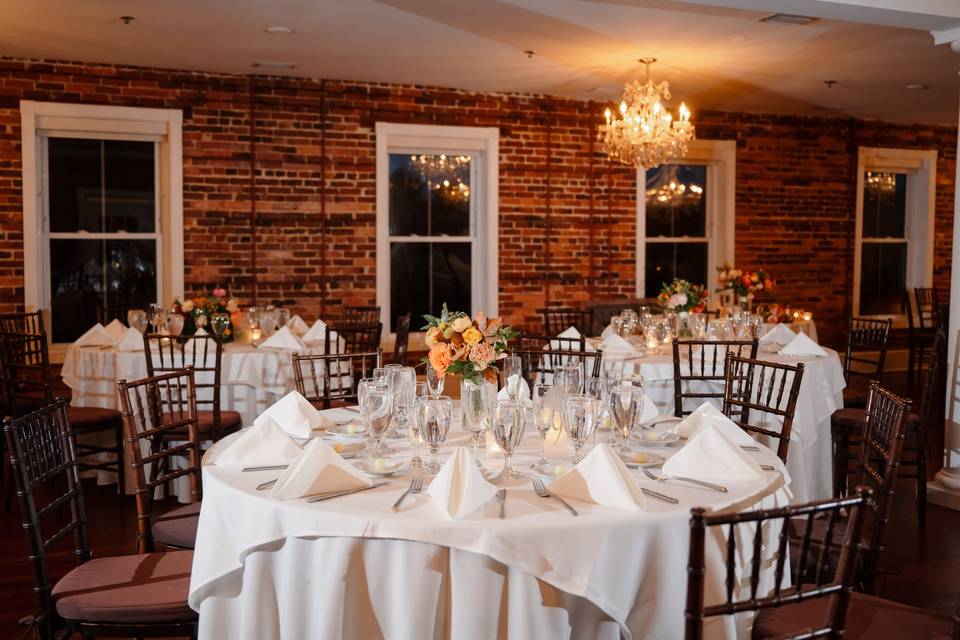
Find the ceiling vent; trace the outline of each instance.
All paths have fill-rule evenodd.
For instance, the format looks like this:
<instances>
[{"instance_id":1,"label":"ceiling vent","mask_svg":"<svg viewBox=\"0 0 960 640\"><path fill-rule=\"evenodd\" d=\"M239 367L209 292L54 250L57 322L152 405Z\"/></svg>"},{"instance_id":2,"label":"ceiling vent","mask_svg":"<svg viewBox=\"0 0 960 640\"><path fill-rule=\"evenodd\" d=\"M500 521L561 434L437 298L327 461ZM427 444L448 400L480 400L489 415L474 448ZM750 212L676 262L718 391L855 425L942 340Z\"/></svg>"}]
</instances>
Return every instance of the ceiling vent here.
<instances>
[{"instance_id":1,"label":"ceiling vent","mask_svg":"<svg viewBox=\"0 0 960 640\"><path fill-rule=\"evenodd\" d=\"M760 22L785 25L807 25L815 22L817 18L808 16L780 13L775 13L760 19Z\"/></svg>"}]
</instances>

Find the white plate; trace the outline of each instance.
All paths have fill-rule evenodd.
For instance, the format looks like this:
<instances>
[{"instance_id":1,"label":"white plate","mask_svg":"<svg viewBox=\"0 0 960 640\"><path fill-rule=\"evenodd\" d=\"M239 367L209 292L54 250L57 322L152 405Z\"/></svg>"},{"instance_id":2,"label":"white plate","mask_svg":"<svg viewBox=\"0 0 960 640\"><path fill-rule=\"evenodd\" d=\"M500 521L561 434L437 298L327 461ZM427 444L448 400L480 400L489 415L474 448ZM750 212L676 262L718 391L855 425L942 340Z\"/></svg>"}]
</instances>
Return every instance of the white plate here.
<instances>
[{"instance_id":1,"label":"white plate","mask_svg":"<svg viewBox=\"0 0 960 640\"><path fill-rule=\"evenodd\" d=\"M539 475L552 478L562 475L574 467L571 463L554 462L547 464L540 464L530 467Z\"/></svg>"},{"instance_id":2,"label":"white plate","mask_svg":"<svg viewBox=\"0 0 960 640\"><path fill-rule=\"evenodd\" d=\"M366 427L358 423L352 423L347 425L337 425L326 428L326 433L330 436L337 438L345 438L353 440L360 439L365 439L367 435Z\"/></svg>"},{"instance_id":3,"label":"white plate","mask_svg":"<svg viewBox=\"0 0 960 640\"><path fill-rule=\"evenodd\" d=\"M618 452L618 454L628 468L656 467L660 466L665 462L665 458L659 454L643 452L636 452L630 453Z\"/></svg>"},{"instance_id":4,"label":"white plate","mask_svg":"<svg viewBox=\"0 0 960 640\"><path fill-rule=\"evenodd\" d=\"M394 475L404 467L404 463L402 462L385 460L382 468L377 468L374 464L370 464L368 460L363 460L355 463L360 470L369 475L380 477L385 477Z\"/></svg>"},{"instance_id":5,"label":"white plate","mask_svg":"<svg viewBox=\"0 0 960 640\"><path fill-rule=\"evenodd\" d=\"M333 446L334 450L342 457L345 459L349 459L354 458L364 451L365 447L365 442L349 442L345 443L339 442L335 442Z\"/></svg>"},{"instance_id":6,"label":"white plate","mask_svg":"<svg viewBox=\"0 0 960 640\"><path fill-rule=\"evenodd\" d=\"M639 446L662 447L669 447L680 440L680 436L674 432L639 431L635 431L632 435L631 441Z\"/></svg>"}]
</instances>

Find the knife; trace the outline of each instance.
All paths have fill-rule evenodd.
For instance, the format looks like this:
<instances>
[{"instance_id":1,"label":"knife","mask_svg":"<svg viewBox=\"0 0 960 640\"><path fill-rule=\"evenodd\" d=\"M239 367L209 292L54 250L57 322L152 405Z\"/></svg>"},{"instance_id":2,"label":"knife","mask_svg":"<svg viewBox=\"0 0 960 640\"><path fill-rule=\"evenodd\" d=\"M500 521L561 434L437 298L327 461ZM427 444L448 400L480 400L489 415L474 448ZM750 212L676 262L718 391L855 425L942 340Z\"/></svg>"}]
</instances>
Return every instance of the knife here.
<instances>
[{"instance_id":1,"label":"knife","mask_svg":"<svg viewBox=\"0 0 960 640\"><path fill-rule=\"evenodd\" d=\"M340 491L317 494L307 497L307 502L312 503L368 490L390 484L389 480L384 482L375 483L369 486L363 487Z\"/></svg>"}]
</instances>

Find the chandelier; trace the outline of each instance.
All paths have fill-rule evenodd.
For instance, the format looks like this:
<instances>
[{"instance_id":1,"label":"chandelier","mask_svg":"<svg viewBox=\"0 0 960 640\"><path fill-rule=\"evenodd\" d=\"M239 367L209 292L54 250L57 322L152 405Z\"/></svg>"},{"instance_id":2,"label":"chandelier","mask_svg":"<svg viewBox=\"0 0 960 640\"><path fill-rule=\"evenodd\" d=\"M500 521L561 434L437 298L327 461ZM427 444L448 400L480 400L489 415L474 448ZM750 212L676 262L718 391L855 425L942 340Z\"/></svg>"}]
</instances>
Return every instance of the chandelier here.
<instances>
[{"instance_id":1,"label":"chandelier","mask_svg":"<svg viewBox=\"0 0 960 640\"><path fill-rule=\"evenodd\" d=\"M471 157L467 155L423 155L410 155L411 166L427 181L428 188L435 190L443 198L459 202L468 202L470 195L470 187L463 179L469 174Z\"/></svg>"},{"instance_id":2,"label":"chandelier","mask_svg":"<svg viewBox=\"0 0 960 640\"><path fill-rule=\"evenodd\" d=\"M638 80L628 83L625 87L617 116L609 108L605 110L606 125L600 125L598 137L610 157L625 164L652 169L671 159L679 159L686 155L689 143L694 137L694 127L690 122L690 110L681 102L676 119L663 104L671 97L668 82L655 83L650 77L650 65L655 62L656 58L644 58L639 61L646 65L646 80L642 82Z\"/></svg>"},{"instance_id":3,"label":"chandelier","mask_svg":"<svg viewBox=\"0 0 960 640\"><path fill-rule=\"evenodd\" d=\"M867 172L866 176L868 185L883 192L892 192L896 190L896 175L892 173L885 173Z\"/></svg>"}]
</instances>

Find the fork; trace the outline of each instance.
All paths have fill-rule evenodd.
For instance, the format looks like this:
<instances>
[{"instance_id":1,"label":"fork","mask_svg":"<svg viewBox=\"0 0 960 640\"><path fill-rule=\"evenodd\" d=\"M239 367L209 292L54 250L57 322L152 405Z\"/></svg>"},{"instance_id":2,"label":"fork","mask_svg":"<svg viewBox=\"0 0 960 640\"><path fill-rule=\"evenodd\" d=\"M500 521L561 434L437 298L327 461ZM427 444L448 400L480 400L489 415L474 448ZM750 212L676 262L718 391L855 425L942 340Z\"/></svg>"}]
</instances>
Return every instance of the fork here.
<instances>
[{"instance_id":1,"label":"fork","mask_svg":"<svg viewBox=\"0 0 960 640\"><path fill-rule=\"evenodd\" d=\"M578 512L562 498L549 492L546 487L542 479L537 476L533 476L533 486L536 493L539 497L546 498L553 498L562 504L566 509L570 511L573 516L577 516Z\"/></svg>"},{"instance_id":2,"label":"fork","mask_svg":"<svg viewBox=\"0 0 960 640\"><path fill-rule=\"evenodd\" d=\"M408 495L422 492L423 474L422 470L418 469L414 471L409 487L396 501L391 508L394 512L398 511L401 504Z\"/></svg>"},{"instance_id":3,"label":"fork","mask_svg":"<svg viewBox=\"0 0 960 640\"><path fill-rule=\"evenodd\" d=\"M505 510L506 492L505 488L497 491L495 498L500 505L499 516L500 520L505 518Z\"/></svg>"},{"instance_id":4,"label":"fork","mask_svg":"<svg viewBox=\"0 0 960 640\"><path fill-rule=\"evenodd\" d=\"M657 482L663 482L673 480L692 484L723 493L727 493L728 489L721 485L711 483L693 478L681 476L669 476L658 475L652 472L648 467L644 467L641 471L651 479Z\"/></svg>"}]
</instances>

